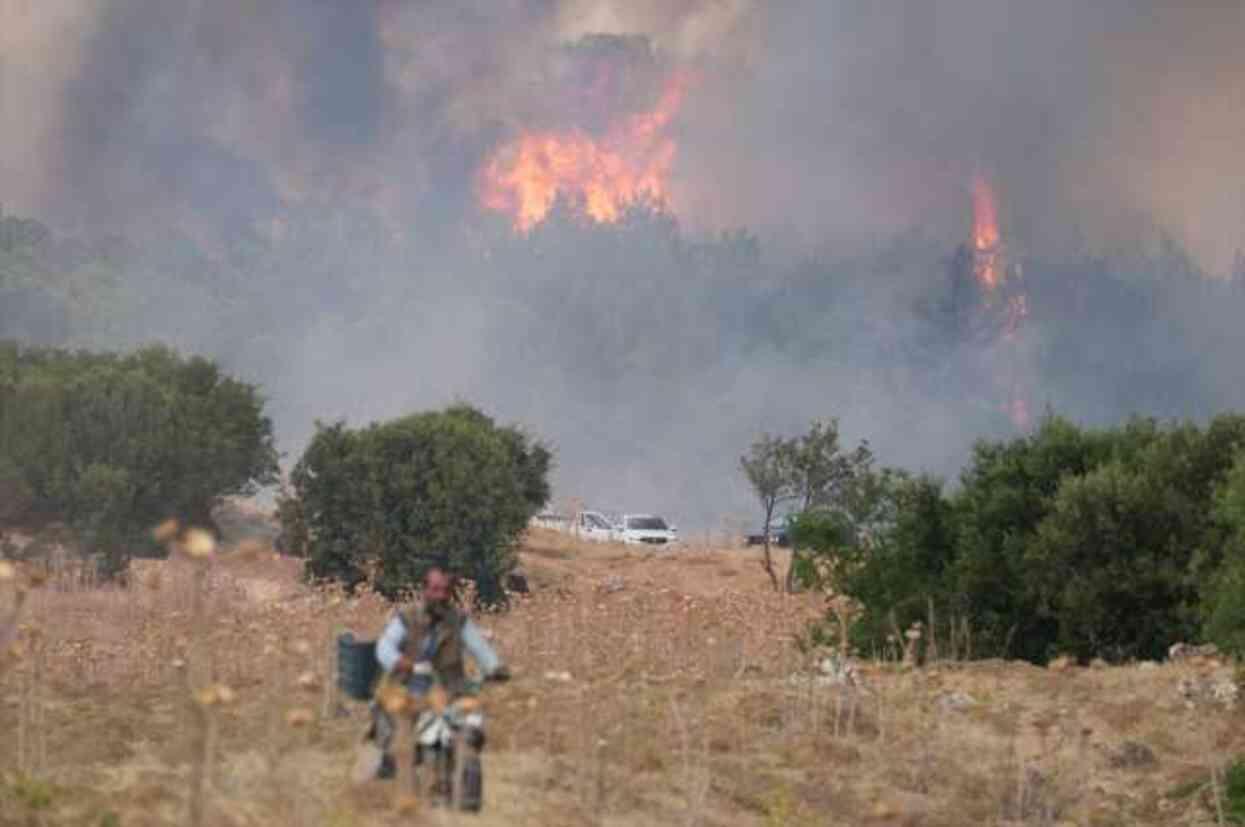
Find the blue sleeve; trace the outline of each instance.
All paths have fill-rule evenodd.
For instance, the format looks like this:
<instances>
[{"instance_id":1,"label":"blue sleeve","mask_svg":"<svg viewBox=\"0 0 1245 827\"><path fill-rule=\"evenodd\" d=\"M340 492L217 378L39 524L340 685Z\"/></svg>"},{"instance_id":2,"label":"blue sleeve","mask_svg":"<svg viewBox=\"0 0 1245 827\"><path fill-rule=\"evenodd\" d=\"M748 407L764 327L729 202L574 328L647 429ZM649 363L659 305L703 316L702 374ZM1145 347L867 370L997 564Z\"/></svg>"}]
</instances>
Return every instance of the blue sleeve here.
<instances>
[{"instance_id":1,"label":"blue sleeve","mask_svg":"<svg viewBox=\"0 0 1245 827\"><path fill-rule=\"evenodd\" d=\"M379 663L386 672L392 671L401 655L401 648L406 636L406 630L405 625L399 616L395 615L385 628L376 645L376 656Z\"/></svg>"},{"instance_id":2,"label":"blue sleeve","mask_svg":"<svg viewBox=\"0 0 1245 827\"><path fill-rule=\"evenodd\" d=\"M465 650L476 662L484 676L491 676L502 664L501 659L485 638L477 625L469 617L464 623L461 632L461 639Z\"/></svg>"}]
</instances>

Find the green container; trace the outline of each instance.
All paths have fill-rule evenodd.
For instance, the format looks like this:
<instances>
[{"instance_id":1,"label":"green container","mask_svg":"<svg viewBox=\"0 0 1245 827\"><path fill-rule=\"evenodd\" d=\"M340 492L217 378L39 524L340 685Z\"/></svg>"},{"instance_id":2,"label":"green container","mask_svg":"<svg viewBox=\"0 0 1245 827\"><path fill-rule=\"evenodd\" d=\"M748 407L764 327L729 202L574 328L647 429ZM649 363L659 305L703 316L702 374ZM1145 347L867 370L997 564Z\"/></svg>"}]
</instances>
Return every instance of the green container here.
<instances>
[{"instance_id":1,"label":"green container","mask_svg":"<svg viewBox=\"0 0 1245 827\"><path fill-rule=\"evenodd\" d=\"M372 640L359 641L355 639L352 633L347 632L338 637L338 685L344 694L353 699L363 701L371 700L377 682L382 672L375 653L376 641Z\"/></svg>"}]
</instances>

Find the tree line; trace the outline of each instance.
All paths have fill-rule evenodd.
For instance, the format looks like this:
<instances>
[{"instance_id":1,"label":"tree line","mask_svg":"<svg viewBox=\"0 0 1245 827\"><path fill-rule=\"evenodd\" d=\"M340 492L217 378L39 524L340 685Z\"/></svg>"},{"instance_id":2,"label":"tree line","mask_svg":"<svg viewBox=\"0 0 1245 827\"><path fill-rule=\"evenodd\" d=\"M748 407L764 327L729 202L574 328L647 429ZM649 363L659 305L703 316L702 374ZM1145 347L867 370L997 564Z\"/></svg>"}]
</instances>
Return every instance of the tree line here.
<instances>
[{"instance_id":1,"label":"tree line","mask_svg":"<svg viewBox=\"0 0 1245 827\"><path fill-rule=\"evenodd\" d=\"M1245 652L1245 416L1221 414L1204 425L1136 418L1114 428L1084 428L1050 414L1031 433L1009 439L979 441L953 490L934 477L874 466L867 444L849 452L841 448L836 423L815 423L807 434L792 438L763 436L740 461L768 521L782 506L792 507L791 532L794 550L787 582L829 588L855 602L850 644L862 651L878 653L903 641L905 631L918 622L933 640L957 640L962 651L974 657L1020 658L1040 663L1059 655L1116 661L1162 657L1173 643L1208 638L1230 652Z\"/></svg>"},{"instance_id":2,"label":"tree line","mask_svg":"<svg viewBox=\"0 0 1245 827\"><path fill-rule=\"evenodd\" d=\"M123 576L132 557L167 553L153 530L169 521L213 529L212 509L226 496L250 494L279 482L278 455L258 388L226 375L209 359L182 356L166 347L146 347L126 355L24 347L0 341L0 544L6 556L19 555L17 544L3 541L6 532L56 529L105 579ZM429 564L438 562L474 582L479 601L496 604L505 600L504 577L515 566L517 537L549 497L550 450L517 428L500 426L475 408L458 404L443 411L418 414L354 430L340 423L321 425L283 487L278 509L287 550L305 557L310 578L343 581L349 588L366 581L393 598L417 582Z\"/></svg>"},{"instance_id":3,"label":"tree line","mask_svg":"<svg viewBox=\"0 0 1245 827\"><path fill-rule=\"evenodd\" d=\"M956 484L878 464L870 444L845 445L835 419L817 421L796 437L763 435L739 461L762 506L767 538L776 519L785 518L793 543L792 564L780 574L767 546L763 561L774 588L828 587L856 603L850 641L861 651L881 652L919 621L933 639L958 639L966 655L1044 661L1059 654L1120 660L1160 657L1173 642L1209 638L1231 652L1245 652L1245 415L1220 415L1201 425L1137 417L1112 428L1086 428L1050 414L1028 435L978 442ZM227 375L212 361L156 346L121 355L2 344L0 348L0 531L61 523L104 575L121 574L132 556L163 553L150 531L168 518L210 527L212 509L224 496L249 494L278 482L278 457L260 389ZM435 561L465 576L483 602L504 602L503 580L515 565L518 540L528 521L548 500L552 452L539 439L463 404L357 428L322 423L281 489L278 508L286 551L306 557L309 577L372 586L397 598Z\"/></svg>"}]
</instances>

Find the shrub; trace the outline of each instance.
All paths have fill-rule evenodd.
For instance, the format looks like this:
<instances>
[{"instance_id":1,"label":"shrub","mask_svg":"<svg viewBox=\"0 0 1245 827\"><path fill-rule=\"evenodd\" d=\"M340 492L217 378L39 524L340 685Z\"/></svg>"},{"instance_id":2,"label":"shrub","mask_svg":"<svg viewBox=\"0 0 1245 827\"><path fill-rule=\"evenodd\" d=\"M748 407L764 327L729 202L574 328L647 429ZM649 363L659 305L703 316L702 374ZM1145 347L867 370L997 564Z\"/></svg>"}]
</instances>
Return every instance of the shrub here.
<instances>
[{"instance_id":1,"label":"shrub","mask_svg":"<svg viewBox=\"0 0 1245 827\"><path fill-rule=\"evenodd\" d=\"M1245 556L1240 556L1225 562L1207 591L1203 606L1205 622L1204 629L1205 637L1227 652L1239 658L1245 657Z\"/></svg>"},{"instance_id":2,"label":"shrub","mask_svg":"<svg viewBox=\"0 0 1245 827\"><path fill-rule=\"evenodd\" d=\"M1230 766L1226 774L1224 794L1225 801L1224 810L1224 815L1229 823L1241 825L1245 823L1245 758L1238 758Z\"/></svg>"},{"instance_id":3,"label":"shrub","mask_svg":"<svg viewBox=\"0 0 1245 827\"><path fill-rule=\"evenodd\" d=\"M1050 511L1026 546L1024 565L1026 590L1050 633L1047 656L1063 652L1087 660L1096 656L1113 660L1162 658L1171 644L1195 636L1197 593L1187 576L1196 537L1180 528L1180 500L1169 490L1169 480L1149 467L1129 468L1118 460L1084 475L1066 478L1052 502Z\"/></svg>"},{"instance_id":4,"label":"shrub","mask_svg":"<svg viewBox=\"0 0 1245 827\"><path fill-rule=\"evenodd\" d=\"M836 535L836 526L804 521L805 542L836 559L836 587L864 605L852 633L858 645L877 649L892 634L935 609L938 621L971 629L973 654L1043 661L1059 652L1117 660L1161 657L1172 642L1193 639L1200 631L1235 652L1245 647L1245 538L1245 418L1221 415L1204 427L1136 419L1114 429L1086 430L1058 418L1047 418L1032 434L1004 442L979 442L957 492L946 498L935 481L896 475L872 492L876 514L864 542Z\"/></svg>"},{"instance_id":5,"label":"shrub","mask_svg":"<svg viewBox=\"0 0 1245 827\"><path fill-rule=\"evenodd\" d=\"M0 526L20 521L28 512L33 503L33 493L24 478L19 467L8 457L0 455Z\"/></svg>"},{"instance_id":6,"label":"shrub","mask_svg":"<svg viewBox=\"0 0 1245 827\"><path fill-rule=\"evenodd\" d=\"M1240 451L1237 456L1231 471L1217 493L1215 500L1215 516L1222 531L1226 558L1215 570L1207 585L1203 606L1205 636L1226 651L1240 657L1245 657L1245 451Z\"/></svg>"},{"instance_id":7,"label":"shrub","mask_svg":"<svg viewBox=\"0 0 1245 827\"><path fill-rule=\"evenodd\" d=\"M952 617L946 574L955 557L954 514L939 482L928 476L910 477L890 471L873 476L874 511L886 515L885 520L872 522L868 532L861 532L851 518L843 512L813 511L802 513L793 522L792 535L809 551L807 568L800 572L804 580L828 573L836 590L855 599L863 608L851 628L852 644L863 651L881 651L896 629L906 629L913 621L926 619L931 602L941 609L937 614L949 622Z\"/></svg>"},{"instance_id":8,"label":"shrub","mask_svg":"<svg viewBox=\"0 0 1245 827\"><path fill-rule=\"evenodd\" d=\"M493 420L471 407L459 405L442 411L418 414L352 431L341 423L320 426L291 476L292 490L280 508L284 531L293 544L304 542L310 576L338 580L352 586L370 578L381 593L394 598L417 584L427 567L436 561L474 582L481 603L504 603L503 577L514 567L517 538L550 496L547 478L551 462L550 451L515 428L495 426Z\"/></svg>"}]
</instances>

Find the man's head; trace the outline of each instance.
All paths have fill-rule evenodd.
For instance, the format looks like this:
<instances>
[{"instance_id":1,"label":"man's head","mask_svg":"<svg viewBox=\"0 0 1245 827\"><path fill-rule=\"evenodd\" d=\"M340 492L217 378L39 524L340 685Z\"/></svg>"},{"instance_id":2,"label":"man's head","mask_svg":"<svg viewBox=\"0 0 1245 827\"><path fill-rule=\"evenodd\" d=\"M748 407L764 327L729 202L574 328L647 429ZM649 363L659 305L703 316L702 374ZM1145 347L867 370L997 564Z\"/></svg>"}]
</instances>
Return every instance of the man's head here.
<instances>
[{"instance_id":1,"label":"man's head","mask_svg":"<svg viewBox=\"0 0 1245 827\"><path fill-rule=\"evenodd\" d=\"M435 616L444 613L445 609L449 607L452 596L453 578L445 569L438 565L434 565L426 571L423 583L423 599L426 609Z\"/></svg>"}]
</instances>

